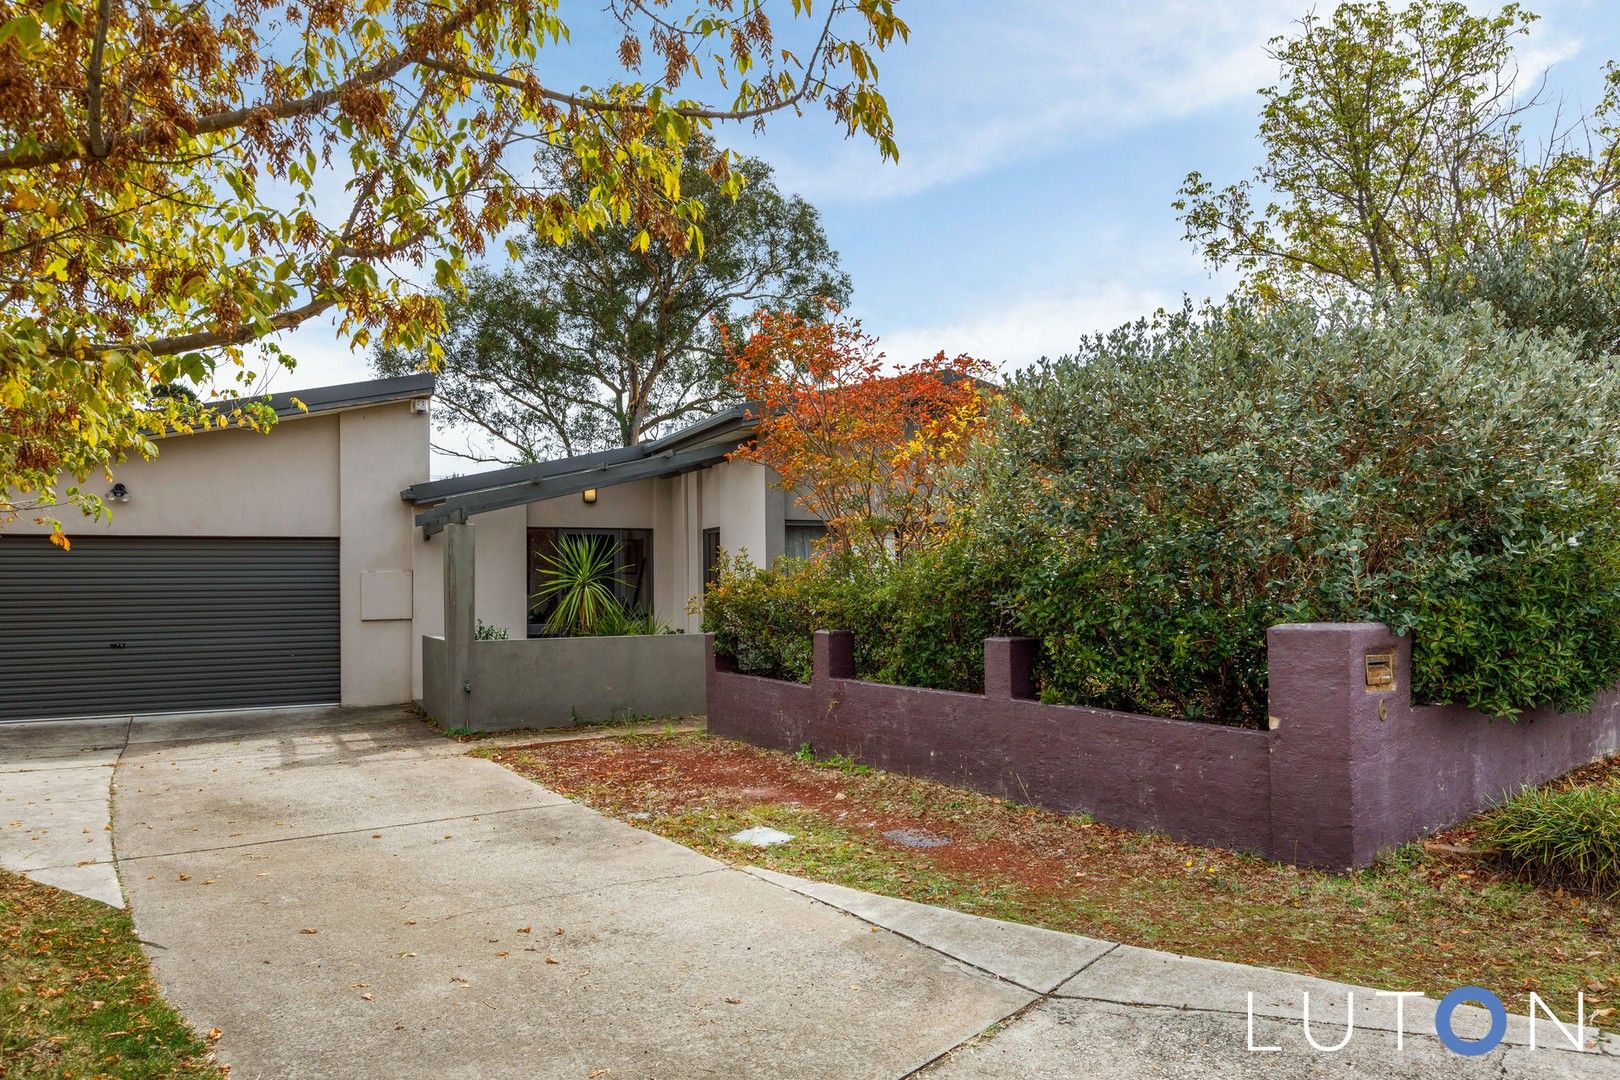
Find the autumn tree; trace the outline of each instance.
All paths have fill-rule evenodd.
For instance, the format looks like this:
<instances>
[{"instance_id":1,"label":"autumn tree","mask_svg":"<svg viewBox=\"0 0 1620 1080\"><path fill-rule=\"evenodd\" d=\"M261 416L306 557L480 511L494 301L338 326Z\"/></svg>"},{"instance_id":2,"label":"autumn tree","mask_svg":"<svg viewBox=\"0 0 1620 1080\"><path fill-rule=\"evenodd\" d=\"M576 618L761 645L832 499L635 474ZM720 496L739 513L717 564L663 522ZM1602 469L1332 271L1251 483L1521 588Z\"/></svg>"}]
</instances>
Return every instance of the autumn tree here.
<instances>
[{"instance_id":1,"label":"autumn tree","mask_svg":"<svg viewBox=\"0 0 1620 1080\"><path fill-rule=\"evenodd\" d=\"M829 319L814 322L793 313L763 313L752 319L752 332L745 341L728 340L738 392L757 404L757 428L752 441L739 448L733 456L762 463L776 472L779 484L825 521L835 543L871 561L900 554L934 532L945 509L945 469L964 460L969 441L986 427L989 364L963 354L948 360L943 352L916 364L889 366L873 338L834 308Z\"/></svg>"},{"instance_id":2,"label":"autumn tree","mask_svg":"<svg viewBox=\"0 0 1620 1080\"><path fill-rule=\"evenodd\" d=\"M465 446L436 444L440 450L479 461L513 464L638 443L662 430L737 402L722 344L722 327L740 326L755 310L790 310L808 318L824 314L821 299L848 302L850 285L810 203L779 191L765 162L747 156L734 160L725 176L711 174L712 145L697 137L687 144L681 191L703 205L703 249L637 244L638 222L617 221L559 244L532 231L519 238L515 264L500 270L476 268L467 276L465 294L447 290L442 297L449 326L435 342L442 349L435 411L442 432L473 433ZM424 350L381 349L373 366L385 376L416 370L429 359ZM557 177L559 188L581 198L580 180ZM724 195L724 184L735 176L745 181L734 199Z\"/></svg>"},{"instance_id":3,"label":"autumn tree","mask_svg":"<svg viewBox=\"0 0 1620 1080\"><path fill-rule=\"evenodd\" d=\"M1266 156L1251 178L1219 189L1199 173L1188 175L1176 204L1188 237L1214 266L1233 266L1263 293L1326 293L1402 289L1446 279L1483 249L1583 239L1612 211L1620 167L1615 146L1616 84L1595 116L1578 120L1544 115L1553 135L1543 144L1531 145L1522 125L1541 104L1534 87L1521 87L1513 49L1537 17L1512 3L1491 14L1474 14L1459 0L1417 0L1398 10L1381 1L1339 4L1329 16L1307 15L1293 35L1270 42L1281 80L1264 90L1259 135Z\"/></svg>"},{"instance_id":4,"label":"autumn tree","mask_svg":"<svg viewBox=\"0 0 1620 1080\"><path fill-rule=\"evenodd\" d=\"M155 454L151 433L196 420L181 396L153 392L175 382L231 391L253 363L280 364L273 336L316 317L331 317L349 342L434 350L444 328L440 299L416 288L418 272L454 288L468 262L507 226L522 220L558 244L612 223L634 222L636 244L701 249L704 207L682 188L683 151L696 135L724 121L761 123L773 113L823 107L846 132L871 138L886 159L897 154L873 56L908 33L891 0L790 1L773 15L757 0L606 0L604 19L618 43L592 86L564 88L562 70L588 68L555 0L226 0L222 3L0 0L0 351L0 493L0 518L62 498L94 512L98 501L77 487L57 492L59 474L82 478L130 454ZM708 164L724 197L736 196L743 181L721 152Z\"/></svg>"}]
</instances>

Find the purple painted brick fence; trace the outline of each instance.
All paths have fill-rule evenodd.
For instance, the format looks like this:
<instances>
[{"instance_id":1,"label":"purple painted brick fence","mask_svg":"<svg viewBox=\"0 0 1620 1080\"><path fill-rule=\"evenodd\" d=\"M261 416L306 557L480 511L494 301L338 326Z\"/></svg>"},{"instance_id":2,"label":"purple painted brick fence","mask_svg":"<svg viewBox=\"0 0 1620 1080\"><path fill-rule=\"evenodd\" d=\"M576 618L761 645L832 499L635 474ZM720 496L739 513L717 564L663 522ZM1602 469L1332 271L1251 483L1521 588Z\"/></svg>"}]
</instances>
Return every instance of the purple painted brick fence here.
<instances>
[{"instance_id":1,"label":"purple painted brick fence","mask_svg":"<svg viewBox=\"0 0 1620 1080\"><path fill-rule=\"evenodd\" d=\"M786 751L809 742L819 754L841 753L885 770L920 776L1063 812L1087 812L1108 823L1313 866L1336 868L1366 865L1381 851L1463 819L1524 784L1534 784L1620 749L1620 697L1606 695L1589 715L1532 714L1515 724L1456 709L1412 706L1409 699L1410 643L1374 623L1275 626L1268 635L1271 731L1262 732L1079 707L1044 705L1034 700L1031 639L987 639L985 695L891 686L854 680L853 635L825 630L815 634L813 680L807 685L740 674L709 645L709 730L715 734ZM1369 687L1369 658L1389 657L1390 682Z\"/></svg>"}]
</instances>

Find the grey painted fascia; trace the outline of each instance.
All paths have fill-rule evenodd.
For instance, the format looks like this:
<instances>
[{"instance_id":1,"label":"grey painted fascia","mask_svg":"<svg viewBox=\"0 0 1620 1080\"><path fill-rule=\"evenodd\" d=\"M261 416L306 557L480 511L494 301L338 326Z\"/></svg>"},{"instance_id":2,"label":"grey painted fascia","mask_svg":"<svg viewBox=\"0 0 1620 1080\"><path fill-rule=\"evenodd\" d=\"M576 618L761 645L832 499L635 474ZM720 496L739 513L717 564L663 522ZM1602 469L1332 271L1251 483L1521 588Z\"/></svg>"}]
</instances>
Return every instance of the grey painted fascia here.
<instances>
[{"instance_id":1,"label":"grey painted fascia","mask_svg":"<svg viewBox=\"0 0 1620 1080\"><path fill-rule=\"evenodd\" d=\"M279 418L285 419L345 409L432 396L437 379L431 372L407 375L270 394L238 399L222 399L203 403L204 407L215 410L234 409L250 403L265 403L271 406ZM305 408L300 409L293 399L302 403Z\"/></svg>"},{"instance_id":2,"label":"grey painted fascia","mask_svg":"<svg viewBox=\"0 0 1620 1080\"><path fill-rule=\"evenodd\" d=\"M734 435L726 444L728 448L737 445L755 428L759 406L758 402L744 402L695 422L665 437L646 443L411 485L400 493L402 499L420 506L438 503L456 496L487 492L506 487L529 486L539 481L596 468L638 461L710 440L718 441ZM584 486L612 486L611 482Z\"/></svg>"},{"instance_id":3,"label":"grey painted fascia","mask_svg":"<svg viewBox=\"0 0 1620 1080\"><path fill-rule=\"evenodd\" d=\"M455 496L526 484L599 466L638 460L647 455L645 445L612 449L581 455L415 484L401 491L402 499L420 506L429 506Z\"/></svg>"},{"instance_id":4,"label":"grey painted fascia","mask_svg":"<svg viewBox=\"0 0 1620 1080\"><path fill-rule=\"evenodd\" d=\"M581 492L593 488L608 487L644 479L675 475L723 460L734 448L734 444L719 443L655 454L632 461L611 463L569 473L452 497L417 514L414 521L430 537L450 522L464 520L469 516Z\"/></svg>"}]
</instances>

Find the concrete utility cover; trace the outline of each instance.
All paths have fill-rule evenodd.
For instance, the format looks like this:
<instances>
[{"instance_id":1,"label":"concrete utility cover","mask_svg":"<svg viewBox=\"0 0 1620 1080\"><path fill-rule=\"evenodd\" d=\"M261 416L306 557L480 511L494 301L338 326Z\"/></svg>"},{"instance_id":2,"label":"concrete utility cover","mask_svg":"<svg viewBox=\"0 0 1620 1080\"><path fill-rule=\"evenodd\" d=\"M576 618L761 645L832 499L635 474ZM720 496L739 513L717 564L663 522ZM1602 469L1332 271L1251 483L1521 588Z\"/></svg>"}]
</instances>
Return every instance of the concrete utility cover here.
<instances>
[{"instance_id":1,"label":"concrete utility cover","mask_svg":"<svg viewBox=\"0 0 1620 1080\"><path fill-rule=\"evenodd\" d=\"M776 846L788 842L795 836L769 827L759 826L744 830L732 835L730 839L735 842L760 847Z\"/></svg>"},{"instance_id":2,"label":"concrete utility cover","mask_svg":"<svg viewBox=\"0 0 1620 1080\"><path fill-rule=\"evenodd\" d=\"M952 842L949 838L921 829L911 828L900 828L881 833L885 838L906 847L923 849L947 846Z\"/></svg>"}]
</instances>

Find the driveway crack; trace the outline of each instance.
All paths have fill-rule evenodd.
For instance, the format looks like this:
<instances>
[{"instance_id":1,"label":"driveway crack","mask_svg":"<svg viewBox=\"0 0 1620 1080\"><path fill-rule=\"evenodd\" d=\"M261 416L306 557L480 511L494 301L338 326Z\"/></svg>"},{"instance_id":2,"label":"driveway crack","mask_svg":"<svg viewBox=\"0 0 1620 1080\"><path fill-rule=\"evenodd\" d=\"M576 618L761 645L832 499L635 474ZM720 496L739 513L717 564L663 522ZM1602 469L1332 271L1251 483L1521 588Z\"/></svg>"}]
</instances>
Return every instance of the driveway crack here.
<instances>
[{"instance_id":1,"label":"driveway crack","mask_svg":"<svg viewBox=\"0 0 1620 1080\"><path fill-rule=\"evenodd\" d=\"M236 843L133 855L121 861L128 862L230 850L366 833L375 833L418 826L479 819L489 817L529 812L555 810L575 805L566 801L552 804L518 807L395 823L263 839Z\"/></svg>"}]
</instances>

